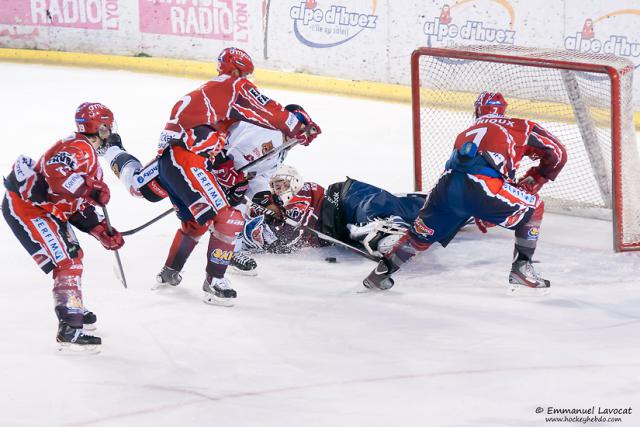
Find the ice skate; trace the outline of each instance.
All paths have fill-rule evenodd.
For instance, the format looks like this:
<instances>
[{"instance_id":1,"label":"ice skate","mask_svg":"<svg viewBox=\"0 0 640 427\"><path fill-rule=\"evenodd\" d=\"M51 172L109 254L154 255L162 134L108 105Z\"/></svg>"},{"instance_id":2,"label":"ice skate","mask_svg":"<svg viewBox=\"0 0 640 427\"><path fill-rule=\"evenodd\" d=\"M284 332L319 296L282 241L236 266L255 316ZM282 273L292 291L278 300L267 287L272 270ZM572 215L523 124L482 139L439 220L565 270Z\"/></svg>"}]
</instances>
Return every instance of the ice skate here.
<instances>
[{"instance_id":1,"label":"ice skate","mask_svg":"<svg viewBox=\"0 0 640 427\"><path fill-rule=\"evenodd\" d=\"M101 352L101 338L85 334L82 328L73 328L64 322L60 322L56 339L58 346L58 351L68 353L72 353L81 354L79 353L95 354Z\"/></svg>"},{"instance_id":2,"label":"ice skate","mask_svg":"<svg viewBox=\"0 0 640 427\"><path fill-rule=\"evenodd\" d=\"M175 286L179 285L182 279L180 272L164 265L162 269L156 277L156 284L151 288L154 290L165 288L169 286Z\"/></svg>"},{"instance_id":3,"label":"ice skate","mask_svg":"<svg viewBox=\"0 0 640 427\"><path fill-rule=\"evenodd\" d=\"M88 331L92 331L96 330L96 328L97 316L92 312L85 308L83 308L83 330Z\"/></svg>"},{"instance_id":4,"label":"ice skate","mask_svg":"<svg viewBox=\"0 0 640 427\"><path fill-rule=\"evenodd\" d=\"M513 262L509 278L508 294L539 295L545 295L549 293L550 281L541 277L536 273L532 263L530 261L522 260Z\"/></svg>"},{"instance_id":5,"label":"ice skate","mask_svg":"<svg viewBox=\"0 0 640 427\"><path fill-rule=\"evenodd\" d=\"M231 260L230 265L232 268L228 271L235 273L248 276L257 276L257 262L247 253L249 252L234 252L233 256Z\"/></svg>"},{"instance_id":6,"label":"ice skate","mask_svg":"<svg viewBox=\"0 0 640 427\"><path fill-rule=\"evenodd\" d=\"M363 284L367 289L378 290L388 290L394 286L394 280L391 276L389 269L384 260L381 260L373 271L363 280Z\"/></svg>"},{"instance_id":7,"label":"ice skate","mask_svg":"<svg viewBox=\"0 0 640 427\"><path fill-rule=\"evenodd\" d=\"M203 300L205 303L230 307L234 305L234 300L237 296L236 291L232 288L228 278L206 278L203 284L203 292L204 290Z\"/></svg>"}]
</instances>

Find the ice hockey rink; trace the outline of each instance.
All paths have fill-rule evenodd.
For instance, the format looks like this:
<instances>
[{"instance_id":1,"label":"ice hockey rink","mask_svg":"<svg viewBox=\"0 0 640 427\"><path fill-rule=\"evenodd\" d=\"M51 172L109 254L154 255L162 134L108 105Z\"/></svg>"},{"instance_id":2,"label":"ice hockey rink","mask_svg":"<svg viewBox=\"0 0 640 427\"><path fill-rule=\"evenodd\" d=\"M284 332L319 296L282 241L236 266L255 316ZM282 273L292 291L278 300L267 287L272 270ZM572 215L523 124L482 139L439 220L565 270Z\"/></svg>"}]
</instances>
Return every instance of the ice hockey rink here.
<instances>
[{"instance_id":1,"label":"ice hockey rink","mask_svg":"<svg viewBox=\"0 0 640 427\"><path fill-rule=\"evenodd\" d=\"M198 247L186 265L182 285L172 290L150 291L179 222L173 215L130 237L120 251L129 285L126 291L114 275L115 257L90 236L77 232L85 252L83 286L86 305L99 316L97 334L103 338L103 352L95 356L59 355L55 343L56 321L52 306L51 279L43 274L13 236L5 222L0 220L2 272L0 363L0 426L449 426L544 426L548 408L632 408L632 415L619 415L620 423L591 422L585 425L640 426L640 253L615 254L612 250L611 222L548 214L543 223L535 268L552 281L551 293L543 297L513 297L505 294L512 249L512 234L492 228L487 236L468 226L448 248L436 247L396 274L396 287L386 292L362 292L361 281L374 264L337 248L310 249L291 255L257 255L258 277L230 276L239 296L233 309L206 305L201 300L201 285L204 277L205 245ZM113 109L125 147L144 162L155 154L156 140L175 101L198 85L199 81L126 72L0 63L2 136L1 172L6 176L19 153L38 158L52 143L73 131L75 107L85 101L101 102ZM287 159L307 180L326 185L350 176L395 192L412 191L411 117L409 105L264 89L265 94L283 103L301 103L322 128L323 134L308 147L295 147ZM108 207L114 226L122 231L139 225L170 207L167 201L155 204L130 197L103 163L112 198ZM336 256L337 264L324 262L326 256Z\"/></svg>"}]
</instances>

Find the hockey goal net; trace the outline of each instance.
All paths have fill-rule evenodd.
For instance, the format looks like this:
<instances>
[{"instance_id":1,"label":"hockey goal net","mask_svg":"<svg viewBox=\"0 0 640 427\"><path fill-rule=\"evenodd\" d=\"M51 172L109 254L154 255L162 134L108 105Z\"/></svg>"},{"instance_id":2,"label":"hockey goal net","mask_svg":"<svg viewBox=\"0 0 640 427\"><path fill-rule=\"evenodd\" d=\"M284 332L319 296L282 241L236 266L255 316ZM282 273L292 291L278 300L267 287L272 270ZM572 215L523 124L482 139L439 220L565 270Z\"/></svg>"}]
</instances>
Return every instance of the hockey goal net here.
<instances>
[{"instance_id":1,"label":"hockey goal net","mask_svg":"<svg viewBox=\"0 0 640 427\"><path fill-rule=\"evenodd\" d=\"M471 124L474 100L481 91L501 92L509 104L506 115L534 120L557 136L567 146L568 162L556 180L549 183L540 191L549 210L581 215L612 218L615 251L640 250L640 161L633 120L632 89L633 64L625 59L610 55L590 55L550 49L492 46L469 46L452 48L419 48L412 54L412 84L415 186L418 191L429 191L438 179L449 156L456 136ZM523 173L534 164L525 157L517 173Z\"/></svg>"}]
</instances>

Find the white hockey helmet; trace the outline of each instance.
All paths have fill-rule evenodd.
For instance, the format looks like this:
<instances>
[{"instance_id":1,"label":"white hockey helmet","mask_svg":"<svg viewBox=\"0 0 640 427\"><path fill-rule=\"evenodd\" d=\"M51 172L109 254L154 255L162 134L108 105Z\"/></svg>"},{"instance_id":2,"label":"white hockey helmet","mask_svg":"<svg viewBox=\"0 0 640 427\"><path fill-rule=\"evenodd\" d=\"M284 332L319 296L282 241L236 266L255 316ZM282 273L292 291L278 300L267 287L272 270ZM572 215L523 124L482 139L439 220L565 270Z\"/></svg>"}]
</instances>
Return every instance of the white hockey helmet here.
<instances>
[{"instance_id":1,"label":"white hockey helmet","mask_svg":"<svg viewBox=\"0 0 640 427\"><path fill-rule=\"evenodd\" d=\"M281 165L276 171L269 181L269 185L271 192L279 197L283 204L287 204L291 199L302 187L304 183L302 178L298 172L294 167L287 165Z\"/></svg>"}]
</instances>

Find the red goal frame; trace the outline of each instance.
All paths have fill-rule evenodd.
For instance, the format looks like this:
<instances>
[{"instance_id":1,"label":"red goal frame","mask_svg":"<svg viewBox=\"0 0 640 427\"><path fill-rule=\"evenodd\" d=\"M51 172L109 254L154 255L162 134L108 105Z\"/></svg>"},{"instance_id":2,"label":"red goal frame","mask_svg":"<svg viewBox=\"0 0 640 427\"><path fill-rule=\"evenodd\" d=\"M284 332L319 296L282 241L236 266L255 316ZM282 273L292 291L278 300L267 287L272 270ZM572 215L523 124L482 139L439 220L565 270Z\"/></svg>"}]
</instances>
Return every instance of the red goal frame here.
<instances>
[{"instance_id":1,"label":"red goal frame","mask_svg":"<svg viewBox=\"0 0 640 427\"><path fill-rule=\"evenodd\" d=\"M621 143L622 135L620 91L620 76L634 70L631 66L621 69L606 65L523 56L440 48L421 47L413 51L411 58L411 81L413 132L414 182L416 191L423 191L422 184L422 162L420 104L421 106L420 91L421 86L420 77L420 56L442 57L528 66L534 67L560 69L605 74L609 77L611 84L611 97L612 185L612 198L614 242L614 250L621 251L640 250L640 243L624 243L622 239L622 198Z\"/></svg>"}]
</instances>

